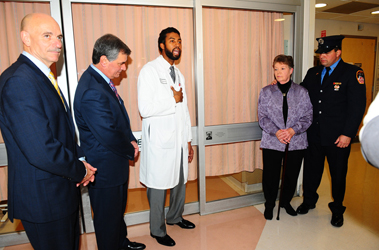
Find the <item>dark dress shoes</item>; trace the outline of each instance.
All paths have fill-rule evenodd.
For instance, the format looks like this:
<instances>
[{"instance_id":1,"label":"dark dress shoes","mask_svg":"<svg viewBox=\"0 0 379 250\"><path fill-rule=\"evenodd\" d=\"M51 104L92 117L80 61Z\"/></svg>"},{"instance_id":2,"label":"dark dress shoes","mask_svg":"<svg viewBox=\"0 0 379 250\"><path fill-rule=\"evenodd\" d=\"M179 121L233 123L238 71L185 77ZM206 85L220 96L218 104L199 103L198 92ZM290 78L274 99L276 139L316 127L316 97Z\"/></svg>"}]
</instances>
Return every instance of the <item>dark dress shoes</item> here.
<instances>
[{"instance_id":1,"label":"dark dress shoes","mask_svg":"<svg viewBox=\"0 0 379 250\"><path fill-rule=\"evenodd\" d=\"M307 214L310 209L314 209L315 207L315 205L311 206L303 203L297 208L297 211L296 209L297 214Z\"/></svg>"},{"instance_id":2,"label":"dark dress shoes","mask_svg":"<svg viewBox=\"0 0 379 250\"><path fill-rule=\"evenodd\" d=\"M290 204L284 204L286 205L281 205L281 207L285 209L287 213L288 214L292 216L297 216L297 213Z\"/></svg>"},{"instance_id":3,"label":"dark dress shoes","mask_svg":"<svg viewBox=\"0 0 379 250\"><path fill-rule=\"evenodd\" d=\"M332 214L331 224L336 227L341 227L343 224L344 220L343 215L340 215Z\"/></svg>"},{"instance_id":4,"label":"dark dress shoes","mask_svg":"<svg viewBox=\"0 0 379 250\"><path fill-rule=\"evenodd\" d=\"M177 225L181 227L182 228L187 229L191 229L195 228L195 225L191 222L187 220L183 219L180 222L176 223L166 223L169 225Z\"/></svg>"},{"instance_id":5,"label":"dark dress shoes","mask_svg":"<svg viewBox=\"0 0 379 250\"><path fill-rule=\"evenodd\" d=\"M265 208L264 215L265 219L268 220L272 220L273 216L273 208Z\"/></svg>"},{"instance_id":6,"label":"dark dress shoes","mask_svg":"<svg viewBox=\"0 0 379 250\"><path fill-rule=\"evenodd\" d=\"M168 235L167 234L164 236L163 237L155 236L151 234L151 237L155 238L159 244L166 246L174 246L176 244L174 240Z\"/></svg>"},{"instance_id":7,"label":"dark dress shoes","mask_svg":"<svg viewBox=\"0 0 379 250\"><path fill-rule=\"evenodd\" d=\"M126 248L123 248L123 250L142 250L146 248L146 246L144 244L136 242L129 242Z\"/></svg>"}]
</instances>

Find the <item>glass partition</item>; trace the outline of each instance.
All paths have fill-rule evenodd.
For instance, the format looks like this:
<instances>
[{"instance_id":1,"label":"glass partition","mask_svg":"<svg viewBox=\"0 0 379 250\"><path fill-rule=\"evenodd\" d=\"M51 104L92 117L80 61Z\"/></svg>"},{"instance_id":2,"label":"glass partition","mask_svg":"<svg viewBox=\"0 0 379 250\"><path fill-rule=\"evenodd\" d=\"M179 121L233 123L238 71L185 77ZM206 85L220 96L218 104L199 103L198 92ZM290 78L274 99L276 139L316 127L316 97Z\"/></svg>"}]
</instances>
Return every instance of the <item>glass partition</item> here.
<instances>
[{"instance_id":1,"label":"glass partition","mask_svg":"<svg viewBox=\"0 0 379 250\"><path fill-rule=\"evenodd\" d=\"M202 12L203 28L204 60L204 114L205 148L206 202L253 194L258 194L262 192L262 154L259 140L243 139L244 133L250 133L253 124L258 130L257 103L261 88L271 83L273 79L272 61L277 54L293 54L292 28L293 24L292 14L277 12L225 8L203 7ZM229 137L233 137L233 133L242 133L236 142L224 143L218 141L222 138L227 142ZM243 125L242 132L232 131L238 125ZM257 196L256 202L263 202L262 196ZM214 28L221 24L223 28Z\"/></svg>"}]
</instances>

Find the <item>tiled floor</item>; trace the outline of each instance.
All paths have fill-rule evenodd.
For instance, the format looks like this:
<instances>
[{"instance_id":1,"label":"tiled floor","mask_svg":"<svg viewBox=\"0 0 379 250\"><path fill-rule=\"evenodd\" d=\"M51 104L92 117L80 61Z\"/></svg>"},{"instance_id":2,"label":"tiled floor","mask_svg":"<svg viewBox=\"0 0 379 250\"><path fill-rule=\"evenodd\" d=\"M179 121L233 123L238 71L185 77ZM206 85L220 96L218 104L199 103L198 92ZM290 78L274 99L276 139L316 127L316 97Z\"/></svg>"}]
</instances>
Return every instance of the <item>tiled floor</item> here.
<instances>
[{"instance_id":1,"label":"tiled floor","mask_svg":"<svg viewBox=\"0 0 379 250\"><path fill-rule=\"evenodd\" d=\"M379 169L375 169L364 161L360 153L359 144L354 144L349 162L349 170L347 180L347 192L345 202L346 210L344 227L336 228L330 225L331 214L327 206L331 199L330 190L330 179L327 170L324 174L322 183L319 189L320 198L316 208L312 210L306 215L299 215L295 217L287 215L285 211L281 210L280 220L266 221L262 214L265 206L261 205L203 216L196 214L184 217L196 224L195 230L184 230L176 226L168 226L168 234L176 241L177 245L171 248L159 245L149 234L149 225L145 224L128 227L129 236L131 240L145 243L148 249L213 250L233 249L282 250L318 250L341 249L345 250L366 249L379 249ZM94 234L84 234L81 238L81 250L96 250ZM3 250L32 250L29 244L25 244L6 248ZM295 197L292 201L292 205L296 208L303 200L299 197Z\"/></svg>"}]
</instances>

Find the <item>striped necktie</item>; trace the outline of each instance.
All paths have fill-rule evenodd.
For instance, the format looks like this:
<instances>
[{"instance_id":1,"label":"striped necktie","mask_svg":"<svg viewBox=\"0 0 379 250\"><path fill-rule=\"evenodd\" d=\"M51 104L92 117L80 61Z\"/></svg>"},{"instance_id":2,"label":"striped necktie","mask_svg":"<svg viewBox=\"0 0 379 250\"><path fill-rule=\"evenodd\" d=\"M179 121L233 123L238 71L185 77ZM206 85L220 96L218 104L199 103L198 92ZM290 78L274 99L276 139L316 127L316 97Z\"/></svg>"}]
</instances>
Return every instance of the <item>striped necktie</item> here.
<instances>
[{"instance_id":1,"label":"striped necktie","mask_svg":"<svg viewBox=\"0 0 379 250\"><path fill-rule=\"evenodd\" d=\"M59 88L56 80L55 79L53 72L50 71L49 75L48 76L49 79L53 85L60 97L64 107L65 107L66 110L66 108L64 102L64 101Z\"/></svg>"},{"instance_id":2,"label":"striped necktie","mask_svg":"<svg viewBox=\"0 0 379 250\"><path fill-rule=\"evenodd\" d=\"M121 104L120 97L119 96L116 88L112 81L110 79L109 85L115 94L120 104Z\"/></svg>"}]
</instances>

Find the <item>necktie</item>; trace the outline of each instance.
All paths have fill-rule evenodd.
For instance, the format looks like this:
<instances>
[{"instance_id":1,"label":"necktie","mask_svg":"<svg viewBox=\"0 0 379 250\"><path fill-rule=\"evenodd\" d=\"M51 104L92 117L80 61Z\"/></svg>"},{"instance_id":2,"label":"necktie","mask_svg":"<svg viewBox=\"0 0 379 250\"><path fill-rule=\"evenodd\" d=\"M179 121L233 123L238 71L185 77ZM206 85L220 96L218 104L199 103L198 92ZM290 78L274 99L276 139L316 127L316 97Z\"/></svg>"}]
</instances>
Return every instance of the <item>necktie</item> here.
<instances>
[{"instance_id":1,"label":"necktie","mask_svg":"<svg viewBox=\"0 0 379 250\"><path fill-rule=\"evenodd\" d=\"M112 81L110 79L109 85L115 94L119 102L121 103L120 98L119 96L116 88Z\"/></svg>"},{"instance_id":2,"label":"necktie","mask_svg":"<svg viewBox=\"0 0 379 250\"><path fill-rule=\"evenodd\" d=\"M54 74L50 71L49 75L48 76L49 79L53 85L60 97L64 107L66 108L64 102L63 98L60 91L56 80L55 79Z\"/></svg>"},{"instance_id":3,"label":"necktie","mask_svg":"<svg viewBox=\"0 0 379 250\"><path fill-rule=\"evenodd\" d=\"M174 66L171 66L170 69L170 75L174 83L175 83L175 77L176 79L175 75Z\"/></svg>"},{"instance_id":4,"label":"necktie","mask_svg":"<svg viewBox=\"0 0 379 250\"><path fill-rule=\"evenodd\" d=\"M323 79L322 84L324 84L328 78L329 76L329 72L331 68L330 67L326 67L326 72Z\"/></svg>"}]
</instances>

